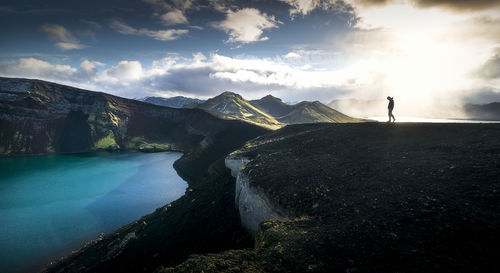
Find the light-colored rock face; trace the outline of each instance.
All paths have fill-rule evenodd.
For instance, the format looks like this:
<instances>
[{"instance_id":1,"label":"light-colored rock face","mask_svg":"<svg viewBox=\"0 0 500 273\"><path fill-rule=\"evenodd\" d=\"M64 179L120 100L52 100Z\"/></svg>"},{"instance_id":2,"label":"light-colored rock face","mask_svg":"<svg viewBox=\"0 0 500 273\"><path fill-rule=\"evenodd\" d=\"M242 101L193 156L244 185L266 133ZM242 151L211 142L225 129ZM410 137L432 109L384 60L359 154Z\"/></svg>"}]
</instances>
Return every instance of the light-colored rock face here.
<instances>
[{"instance_id":1,"label":"light-colored rock face","mask_svg":"<svg viewBox=\"0 0 500 273\"><path fill-rule=\"evenodd\" d=\"M283 209L272 203L263 191L251 186L249 177L241 171L249 161L249 159L241 157L228 157L225 161L226 167L230 169L232 176L236 178L236 191L235 204L239 211L242 226L248 230L251 234L255 236L261 222L271 219L283 220L287 220L286 214Z\"/></svg>"}]
</instances>

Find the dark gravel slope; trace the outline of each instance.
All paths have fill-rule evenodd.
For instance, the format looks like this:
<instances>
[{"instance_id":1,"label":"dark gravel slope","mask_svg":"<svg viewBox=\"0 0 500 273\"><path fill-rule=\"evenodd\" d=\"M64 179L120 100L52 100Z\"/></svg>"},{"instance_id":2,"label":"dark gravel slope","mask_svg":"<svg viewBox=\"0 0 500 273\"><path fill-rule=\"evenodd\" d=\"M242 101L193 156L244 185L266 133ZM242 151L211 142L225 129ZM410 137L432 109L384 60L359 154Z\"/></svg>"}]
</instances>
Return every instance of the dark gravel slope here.
<instances>
[{"instance_id":1,"label":"dark gravel slope","mask_svg":"<svg viewBox=\"0 0 500 273\"><path fill-rule=\"evenodd\" d=\"M195 272L199 270L206 272L414 272L490 272L500 267L500 124L400 124L366 123L362 124L310 124L289 126L253 140L235 154L252 159L244 171L250 178L251 185L259 188L272 200L288 211L292 220L288 222L269 221L261 224L254 249L204 256L195 256L177 267L165 271Z\"/></svg>"}]
</instances>

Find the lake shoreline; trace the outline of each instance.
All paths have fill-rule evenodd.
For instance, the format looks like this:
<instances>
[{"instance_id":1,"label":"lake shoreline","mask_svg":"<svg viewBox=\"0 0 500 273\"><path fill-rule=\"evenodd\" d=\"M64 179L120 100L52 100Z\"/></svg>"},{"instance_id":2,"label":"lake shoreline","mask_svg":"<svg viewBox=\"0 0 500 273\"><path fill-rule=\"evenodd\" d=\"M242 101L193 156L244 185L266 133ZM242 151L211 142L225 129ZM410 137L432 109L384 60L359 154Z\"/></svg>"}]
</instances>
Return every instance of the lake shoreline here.
<instances>
[{"instance_id":1,"label":"lake shoreline","mask_svg":"<svg viewBox=\"0 0 500 273\"><path fill-rule=\"evenodd\" d=\"M177 173L173 165L184 154L168 152L151 154L138 152L117 153L99 152L24 157L1 158L2 180L0 193L3 197L0 207L0 215L5 222L2 228L3 243L0 248L17 257L22 257L31 263L24 269L25 262L20 263L21 268L15 267L15 262L18 258L3 261L0 266L9 272L32 272L53 260L81 248L89 241L94 239L103 233L112 233L121 227L181 197L189 185ZM24 241L31 241L28 246ZM15 231L10 229L15 226ZM24 240L15 239L19 237Z\"/></svg>"}]
</instances>

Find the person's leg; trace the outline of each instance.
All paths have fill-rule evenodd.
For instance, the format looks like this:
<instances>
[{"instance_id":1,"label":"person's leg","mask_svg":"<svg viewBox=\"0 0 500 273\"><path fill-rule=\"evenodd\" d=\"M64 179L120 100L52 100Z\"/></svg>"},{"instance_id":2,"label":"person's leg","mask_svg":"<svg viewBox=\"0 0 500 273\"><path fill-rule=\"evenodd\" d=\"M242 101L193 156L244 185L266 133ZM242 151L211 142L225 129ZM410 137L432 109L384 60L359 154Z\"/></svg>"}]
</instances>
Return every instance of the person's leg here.
<instances>
[{"instance_id":1,"label":"person's leg","mask_svg":"<svg viewBox=\"0 0 500 273\"><path fill-rule=\"evenodd\" d=\"M391 122L391 117L392 113L390 112L392 112L389 108L388 110L388 115L389 119L388 122Z\"/></svg>"},{"instance_id":2,"label":"person's leg","mask_svg":"<svg viewBox=\"0 0 500 273\"><path fill-rule=\"evenodd\" d=\"M392 112L392 109L390 112L390 116L392 117L392 121L395 122L395 118Z\"/></svg>"}]
</instances>

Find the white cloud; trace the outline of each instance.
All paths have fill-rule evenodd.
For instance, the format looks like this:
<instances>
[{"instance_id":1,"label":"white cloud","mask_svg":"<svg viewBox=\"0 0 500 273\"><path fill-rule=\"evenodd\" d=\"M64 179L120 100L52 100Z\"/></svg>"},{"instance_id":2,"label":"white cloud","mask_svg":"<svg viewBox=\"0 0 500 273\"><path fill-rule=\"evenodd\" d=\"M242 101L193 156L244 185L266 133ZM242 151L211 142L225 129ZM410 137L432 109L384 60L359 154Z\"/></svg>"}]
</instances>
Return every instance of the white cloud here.
<instances>
[{"instance_id":1,"label":"white cloud","mask_svg":"<svg viewBox=\"0 0 500 273\"><path fill-rule=\"evenodd\" d=\"M302 57L297 53L295 52L289 52L288 54L284 55L284 58L290 59L294 59Z\"/></svg>"},{"instance_id":2,"label":"white cloud","mask_svg":"<svg viewBox=\"0 0 500 273\"><path fill-rule=\"evenodd\" d=\"M152 62L150 66L144 67L140 61L123 60L106 69L103 64L95 61L84 60L77 69L67 65L59 65L32 58L19 60L14 62L0 63L0 75L6 76L38 78L127 97L142 97L150 95L184 95L204 98L216 95L223 91L230 90L241 94L248 99L258 98L270 93L287 101L312 100L329 101L334 98L347 97L366 99L384 98L389 94L398 98L399 111L424 111L432 102L431 98L442 99L453 102L449 97L466 96L473 97L475 90L483 90L489 86L487 81L473 81L460 79L462 74L448 67L454 63L448 63L446 52L447 48L440 52L443 57L427 57L423 55L407 56L401 51L391 55L375 55L369 54L351 59L348 65L337 68L302 62L294 58L290 60L279 56L275 58L231 57L218 54L205 55L199 52L188 58L177 55L172 55ZM324 51L306 50L297 50L292 52L304 58L329 58ZM444 66L430 67L434 58L439 62L444 62ZM447 66L449 71L442 69ZM336 58L336 54L329 57Z\"/></svg>"},{"instance_id":3,"label":"white cloud","mask_svg":"<svg viewBox=\"0 0 500 273\"><path fill-rule=\"evenodd\" d=\"M174 9L174 10L168 12L160 16L161 19L163 23L167 25L186 24L188 23L188 20L182 11L178 9Z\"/></svg>"},{"instance_id":4,"label":"white cloud","mask_svg":"<svg viewBox=\"0 0 500 273\"><path fill-rule=\"evenodd\" d=\"M254 98L265 95L271 90L288 100L313 99L310 91L328 101L332 96L332 90L344 84L344 80L341 73L329 71L311 71L309 66L292 66L276 60L255 58L234 58L212 53L209 57L197 52L192 58L185 58L178 56L172 56L154 61L149 69L144 69L140 61L131 61L125 60L107 69L98 71L104 64L84 59L79 68L74 68L67 65L54 65L44 61L32 58L28 60L22 59L16 62L0 63L0 75L14 77L21 77L38 78L89 89L103 91L118 95L130 97L139 97L155 94L179 94L203 97L212 96L226 90L232 90L250 98Z\"/></svg>"},{"instance_id":5,"label":"white cloud","mask_svg":"<svg viewBox=\"0 0 500 273\"><path fill-rule=\"evenodd\" d=\"M0 63L0 72L3 76L12 77L16 77L37 78L50 80L65 81L71 81L77 74L78 70L68 65L53 64L34 58L21 58L16 61Z\"/></svg>"},{"instance_id":6,"label":"white cloud","mask_svg":"<svg viewBox=\"0 0 500 273\"><path fill-rule=\"evenodd\" d=\"M353 90L349 97L373 99L391 95L397 98L401 111L411 109L415 111L420 107L422 111L436 103L445 104L458 104L480 90L487 88L496 89L494 79L489 80L479 77L478 67L486 70L485 64L500 41L499 31L500 22L498 14L483 11L474 13L458 12L444 12L440 9L424 9L411 5L401 5L402 2L386 1L390 3L378 6L356 6L356 13L361 19L354 29L341 38L333 41L334 47L341 52L346 60L343 70L354 70L360 75L366 75L369 85Z\"/></svg>"},{"instance_id":7,"label":"white cloud","mask_svg":"<svg viewBox=\"0 0 500 273\"><path fill-rule=\"evenodd\" d=\"M67 50L80 49L84 48L84 46L80 44L76 43L64 42L58 42L60 43L56 43L56 46L63 50Z\"/></svg>"},{"instance_id":8,"label":"white cloud","mask_svg":"<svg viewBox=\"0 0 500 273\"><path fill-rule=\"evenodd\" d=\"M300 14L305 15L306 15L314 9L318 7L320 1L318 0L281 0L279 1L284 2L290 5L291 7L290 11L290 15Z\"/></svg>"},{"instance_id":9,"label":"white cloud","mask_svg":"<svg viewBox=\"0 0 500 273\"><path fill-rule=\"evenodd\" d=\"M327 10L334 10L349 13L353 12L351 7L352 6L341 0L278 0L287 4L291 7L290 8L289 12L292 19L297 15L303 15L303 16L307 15L316 9Z\"/></svg>"},{"instance_id":10,"label":"white cloud","mask_svg":"<svg viewBox=\"0 0 500 273\"><path fill-rule=\"evenodd\" d=\"M277 21L274 16L263 13L256 9L252 8L244 8L235 12L230 10L227 10L226 20L213 24L217 28L223 30L229 35L227 42L234 43L238 42L243 44L248 43L268 40L269 38L262 35L264 30L278 27L281 22Z\"/></svg>"},{"instance_id":11,"label":"white cloud","mask_svg":"<svg viewBox=\"0 0 500 273\"><path fill-rule=\"evenodd\" d=\"M124 60L126 61L120 61L117 65L110 68L106 70L98 77L98 81L112 83L126 83L139 80L143 77L143 71L142 64L138 61L130 61Z\"/></svg>"},{"instance_id":12,"label":"white cloud","mask_svg":"<svg viewBox=\"0 0 500 273\"><path fill-rule=\"evenodd\" d=\"M49 37L56 42L56 46L63 50L68 50L81 49L86 47L78 41L72 34L72 33L63 26L55 24L48 24L41 27L41 31L48 33Z\"/></svg>"},{"instance_id":13,"label":"white cloud","mask_svg":"<svg viewBox=\"0 0 500 273\"><path fill-rule=\"evenodd\" d=\"M157 30L151 30L143 28L141 29L137 29L117 20L112 20L110 24L111 28L120 33L130 35L145 36L153 38L157 40L165 41L169 41L178 39L190 31L186 29L179 29Z\"/></svg>"},{"instance_id":14,"label":"white cloud","mask_svg":"<svg viewBox=\"0 0 500 273\"><path fill-rule=\"evenodd\" d=\"M201 7L196 3L198 1L188 0L173 0L169 1L157 0L142 0L151 5L154 9L153 16L159 18L161 22L168 26L179 24L188 24L189 21L185 13L190 10L197 10Z\"/></svg>"},{"instance_id":15,"label":"white cloud","mask_svg":"<svg viewBox=\"0 0 500 273\"><path fill-rule=\"evenodd\" d=\"M106 65L102 63L95 61L84 60L80 65L80 69L79 71L82 77L82 80L86 79L85 78L92 81L97 74L97 67L101 67Z\"/></svg>"}]
</instances>

